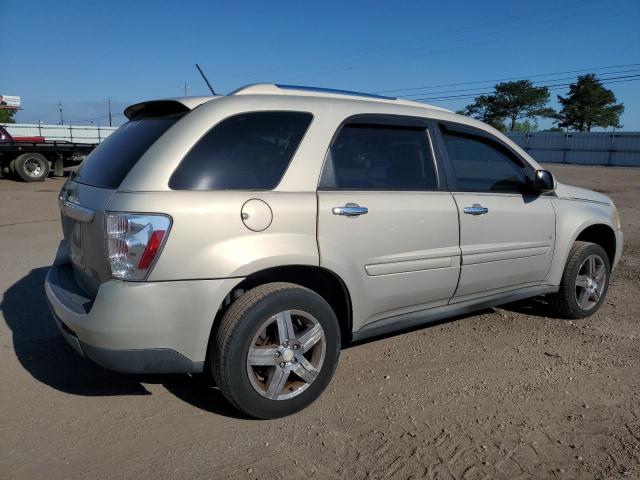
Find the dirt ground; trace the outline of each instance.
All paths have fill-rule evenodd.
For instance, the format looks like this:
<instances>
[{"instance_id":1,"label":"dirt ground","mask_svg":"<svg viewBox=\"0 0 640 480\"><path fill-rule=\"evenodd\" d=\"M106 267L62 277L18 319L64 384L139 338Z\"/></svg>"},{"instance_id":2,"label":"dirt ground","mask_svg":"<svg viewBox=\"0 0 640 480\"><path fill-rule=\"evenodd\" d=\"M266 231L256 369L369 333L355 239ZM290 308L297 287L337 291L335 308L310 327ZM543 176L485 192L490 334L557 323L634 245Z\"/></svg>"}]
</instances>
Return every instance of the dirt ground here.
<instances>
[{"instance_id":1,"label":"dirt ground","mask_svg":"<svg viewBox=\"0 0 640 480\"><path fill-rule=\"evenodd\" d=\"M0 179L0 479L219 478L385 478L482 479L575 478L640 479L640 199L640 169L563 166L550 166L561 181L595 189L611 196L619 208L625 232L625 250L604 306L590 321L563 321L552 317L541 302L528 301L353 346L343 351L335 378L319 401L297 415L276 421L255 421L239 417L204 380L185 376L128 376L109 372L80 358L61 340L47 309L42 283L61 236L56 201L62 178L29 185Z\"/></svg>"}]
</instances>

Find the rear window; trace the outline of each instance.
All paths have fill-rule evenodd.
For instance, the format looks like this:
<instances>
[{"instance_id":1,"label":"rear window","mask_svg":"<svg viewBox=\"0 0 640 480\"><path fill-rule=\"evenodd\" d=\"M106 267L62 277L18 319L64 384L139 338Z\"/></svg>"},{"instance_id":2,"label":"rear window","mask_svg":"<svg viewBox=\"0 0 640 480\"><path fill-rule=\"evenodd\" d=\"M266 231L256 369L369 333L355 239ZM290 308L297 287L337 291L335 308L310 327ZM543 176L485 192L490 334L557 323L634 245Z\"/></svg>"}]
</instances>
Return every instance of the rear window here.
<instances>
[{"instance_id":1,"label":"rear window","mask_svg":"<svg viewBox=\"0 0 640 480\"><path fill-rule=\"evenodd\" d=\"M176 190L270 190L276 187L282 178L312 119L312 114L305 112L277 111L243 113L227 118L208 131L187 154L170 178L169 187Z\"/></svg>"},{"instance_id":2,"label":"rear window","mask_svg":"<svg viewBox=\"0 0 640 480\"><path fill-rule=\"evenodd\" d=\"M84 161L78 171L74 180L81 183L103 188L117 189L124 178L139 159L159 137L171 127L183 114L168 116L129 121L104 140L101 144L96 147Z\"/></svg>"}]
</instances>

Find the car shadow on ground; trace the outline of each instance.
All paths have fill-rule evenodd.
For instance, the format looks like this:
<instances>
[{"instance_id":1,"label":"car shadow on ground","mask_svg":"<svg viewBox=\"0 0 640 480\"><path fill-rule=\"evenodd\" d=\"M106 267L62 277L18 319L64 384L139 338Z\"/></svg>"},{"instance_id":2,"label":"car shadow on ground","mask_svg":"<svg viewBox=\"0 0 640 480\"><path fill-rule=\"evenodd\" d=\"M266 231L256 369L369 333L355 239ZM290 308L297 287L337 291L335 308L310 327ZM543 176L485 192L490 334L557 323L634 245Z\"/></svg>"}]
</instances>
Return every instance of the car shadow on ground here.
<instances>
[{"instance_id":1,"label":"car shadow on ground","mask_svg":"<svg viewBox=\"0 0 640 480\"><path fill-rule=\"evenodd\" d=\"M562 320L549 302L546 297L535 297L508 304L502 305L498 307L504 310L525 315L548 318L555 318Z\"/></svg>"},{"instance_id":2,"label":"car shadow on ground","mask_svg":"<svg viewBox=\"0 0 640 480\"><path fill-rule=\"evenodd\" d=\"M225 416L243 418L226 401L218 390L212 387L203 375L192 376L186 375L131 375L108 371L90 361L79 356L63 339L52 317L47 304L44 288L44 282L48 268L37 268L9 287L2 298L0 309L11 332L14 351L19 362L35 379L55 389L68 394L86 396L151 395L144 384L161 384L172 394L195 407Z\"/></svg>"},{"instance_id":3,"label":"car shadow on ground","mask_svg":"<svg viewBox=\"0 0 640 480\"><path fill-rule=\"evenodd\" d=\"M0 309L13 336L13 347L20 364L37 380L55 389L68 394L86 396L151 395L144 384L160 384L179 399L195 407L212 413L235 418L245 418L226 401L218 389L213 387L207 375L132 375L108 371L90 361L79 356L62 338L48 308L44 290L44 282L48 268L37 268L11 286L5 293L0 304ZM531 299L499 307L506 310L536 316L554 316L544 299ZM350 344L347 348L410 332L472 317L485 313L490 313L494 309L486 309L471 314L460 316L375 337Z\"/></svg>"},{"instance_id":4,"label":"car shadow on ground","mask_svg":"<svg viewBox=\"0 0 640 480\"><path fill-rule=\"evenodd\" d=\"M347 349L353 347L377 341L383 339L405 334L449 323L471 319L480 315L494 313L496 309L500 309L516 313L538 317L551 318L558 318L556 313L547 300L543 297L534 297L507 304L499 305L495 307L491 307L464 314L410 327L405 329L401 329L388 333L377 335L344 345L342 349Z\"/></svg>"}]
</instances>

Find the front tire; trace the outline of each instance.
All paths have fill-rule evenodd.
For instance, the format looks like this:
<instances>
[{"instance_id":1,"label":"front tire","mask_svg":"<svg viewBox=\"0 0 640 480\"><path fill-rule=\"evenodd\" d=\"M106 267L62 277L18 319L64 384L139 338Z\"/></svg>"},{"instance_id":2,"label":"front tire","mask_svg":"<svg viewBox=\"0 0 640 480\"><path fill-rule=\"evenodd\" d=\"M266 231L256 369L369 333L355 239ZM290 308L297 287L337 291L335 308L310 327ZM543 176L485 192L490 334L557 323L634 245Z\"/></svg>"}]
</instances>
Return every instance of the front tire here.
<instances>
[{"instance_id":1,"label":"front tire","mask_svg":"<svg viewBox=\"0 0 640 480\"><path fill-rule=\"evenodd\" d=\"M43 181L48 177L50 170L49 162L43 155L36 153L24 153L16 158L14 161L14 169L19 178L26 182L34 182Z\"/></svg>"},{"instance_id":2,"label":"front tire","mask_svg":"<svg viewBox=\"0 0 640 480\"><path fill-rule=\"evenodd\" d=\"M601 306L608 290L611 268L608 256L602 247L594 243L577 241L573 246L570 252L560 286L559 291L551 297L551 303L558 313L565 318L577 319L589 317L595 313Z\"/></svg>"},{"instance_id":3,"label":"front tire","mask_svg":"<svg viewBox=\"0 0 640 480\"><path fill-rule=\"evenodd\" d=\"M303 409L319 397L331 380L339 358L341 342L339 324L331 306L320 296L309 289L288 283L268 283L248 291L229 307L212 336L210 349L211 369L215 382L227 400L239 410L249 416L262 419L278 418L289 415Z\"/></svg>"}]
</instances>

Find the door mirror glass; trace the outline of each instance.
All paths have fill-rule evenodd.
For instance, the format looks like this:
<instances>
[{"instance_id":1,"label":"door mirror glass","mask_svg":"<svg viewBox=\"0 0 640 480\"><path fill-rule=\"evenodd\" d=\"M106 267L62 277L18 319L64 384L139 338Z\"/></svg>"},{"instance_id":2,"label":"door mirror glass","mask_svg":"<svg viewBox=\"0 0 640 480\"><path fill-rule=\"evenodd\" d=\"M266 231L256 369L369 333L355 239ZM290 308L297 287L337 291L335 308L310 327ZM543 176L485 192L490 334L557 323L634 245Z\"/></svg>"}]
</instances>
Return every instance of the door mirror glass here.
<instances>
[{"instance_id":1,"label":"door mirror glass","mask_svg":"<svg viewBox=\"0 0 640 480\"><path fill-rule=\"evenodd\" d=\"M555 180L551 172L546 170L537 170L535 173L535 187L538 192L551 192L555 190Z\"/></svg>"}]
</instances>

